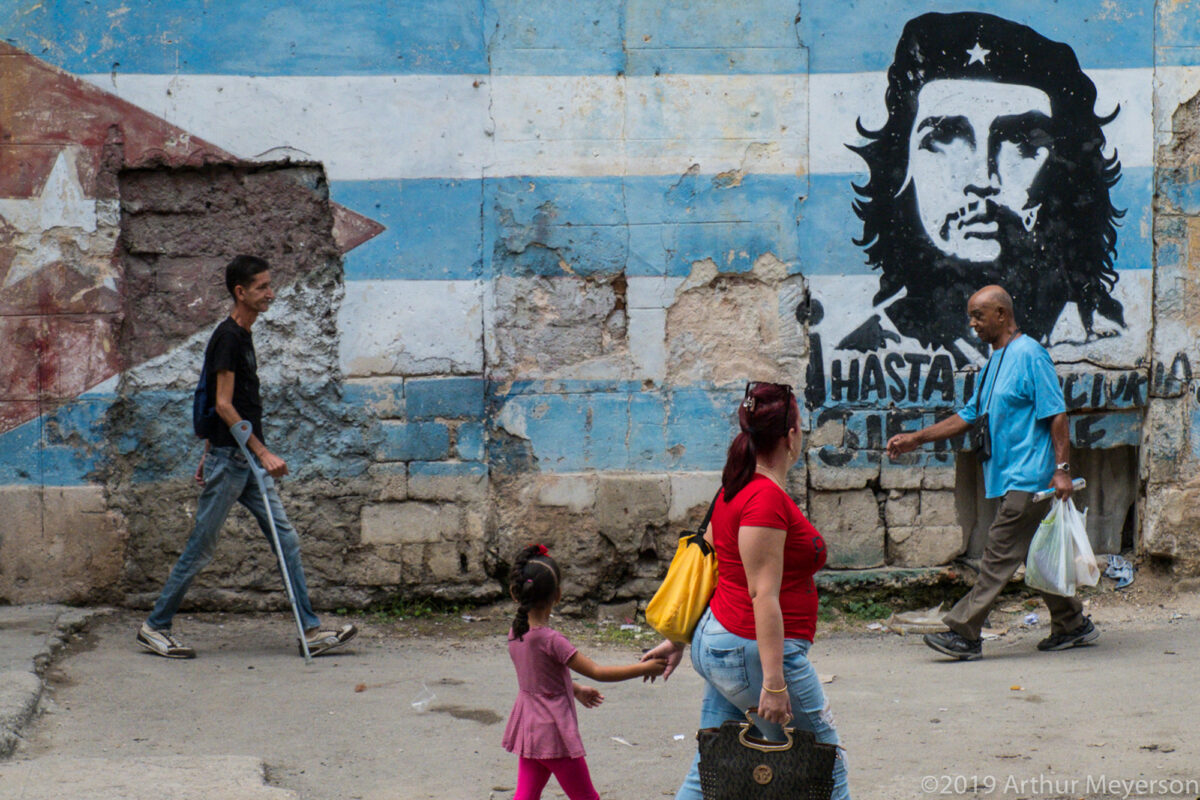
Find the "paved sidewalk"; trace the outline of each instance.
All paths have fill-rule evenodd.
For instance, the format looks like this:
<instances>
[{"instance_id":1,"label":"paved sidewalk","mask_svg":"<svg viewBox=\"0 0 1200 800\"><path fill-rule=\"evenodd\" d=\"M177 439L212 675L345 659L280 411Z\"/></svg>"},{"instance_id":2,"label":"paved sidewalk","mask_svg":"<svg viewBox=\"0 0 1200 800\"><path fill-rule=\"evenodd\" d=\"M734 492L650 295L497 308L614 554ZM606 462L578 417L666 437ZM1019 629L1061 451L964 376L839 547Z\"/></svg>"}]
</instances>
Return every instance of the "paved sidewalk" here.
<instances>
[{"instance_id":1,"label":"paved sidewalk","mask_svg":"<svg viewBox=\"0 0 1200 800\"><path fill-rule=\"evenodd\" d=\"M0 763L0 798L18 798L22 800L298 800L295 791L267 786L265 782L265 766L260 758L227 756L112 758L78 758L50 756L31 760Z\"/></svg>"},{"instance_id":2,"label":"paved sidewalk","mask_svg":"<svg viewBox=\"0 0 1200 800\"><path fill-rule=\"evenodd\" d=\"M0 797L141 800L153 797L332 800L506 800L512 796L516 762L499 743L516 684L502 639L509 616L501 609L483 621L415 629L366 618L359 621L364 633L349 647L306 666L296 653L290 616L209 614L181 617L176 630L199 651L195 661L168 661L139 650L133 639L142 615L120 611L93 624L87 644L54 664L43 712L28 727L12 760L0 763ZM871 633L859 622L848 632L819 635L812 657L820 673L837 676L826 688L849 755L855 800L912 800L916 798L1155 798L1200 796L1165 791L1200 782L1200 750L1189 693L1200 677L1200 597L1162 594L1140 605L1110 594L1088 609L1103 632L1098 645L1060 653L1040 653L1035 643L1048 633L1045 617L1034 627L1022 627L1023 606L993 620L1008 633L985 644L982 662L952 663L922 645L919 637ZM672 796L693 754L702 681L687 665L665 685L634 682L600 685L607 701L597 710L580 709L580 723L593 777L604 800L647 800ZM593 644L579 622L565 629L583 652L603 664L633 660L649 638L618 645ZM159 794L137 794L134 777L153 768L154 781L182 780ZM78 788L60 792L63 776L79 776ZM1168 781L1137 791L1136 781ZM562 797L552 783L546 800ZM125 770L126 784L109 782Z\"/></svg>"},{"instance_id":3,"label":"paved sidewalk","mask_svg":"<svg viewBox=\"0 0 1200 800\"><path fill-rule=\"evenodd\" d=\"M43 688L42 673L51 660L74 633L82 629L90 620L107 613L107 609L79 609L56 605L28 605L24 606L0 606L0 758L10 756L20 740L20 731L36 713Z\"/></svg>"},{"instance_id":4,"label":"paved sidewalk","mask_svg":"<svg viewBox=\"0 0 1200 800\"><path fill-rule=\"evenodd\" d=\"M266 786L266 767L261 758L242 756L152 756L128 758L73 757L52 755L26 760L0 761L0 800L78 800L164 800L297 800L295 791ZM32 726L43 701L46 672L73 637L114 612L108 608L73 608L57 605L29 605L25 606L0 606L0 758L9 757L23 740L22 733Z\"/></svg>"}]
</instances>

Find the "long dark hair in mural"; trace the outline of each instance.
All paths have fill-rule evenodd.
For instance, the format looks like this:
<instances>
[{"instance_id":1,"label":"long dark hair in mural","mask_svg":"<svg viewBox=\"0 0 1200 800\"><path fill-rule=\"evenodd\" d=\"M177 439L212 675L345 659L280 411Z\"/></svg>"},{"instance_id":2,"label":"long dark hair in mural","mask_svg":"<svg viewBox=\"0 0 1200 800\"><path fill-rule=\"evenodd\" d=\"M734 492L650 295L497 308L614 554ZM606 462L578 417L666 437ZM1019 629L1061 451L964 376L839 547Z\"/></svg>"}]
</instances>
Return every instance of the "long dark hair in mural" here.
<instances>
[{"instance_id":1,"label":"long dark hair in mural","mask_svg":"<svg viewBox=\"0 0 1200 800\"><path fill-rule=\"evenodd\" d=\"M954 340L972 338L966 324L965 301L978 287L993 283L1004 285L1014 297L1017 320L1025 333L1045 342L1068 301L1075 303L1089 340L1101 334L1094 329L1095 313L1125 327L1123 305L1111 295L1119 276L1113 265L1117 240L1116 221L1124 214L1110 203L1110 190L1121 177L1118 156L1105 157L1102 127L1118 116L1119 107L1103 118L1094 112L1097 91L1068 45L1050 40L1026 26L985 13L925 14L906 23L888 72L887 123L878 131L856 124L867 144L848 146L865 160L870 170L867 184L855 187L854 211L862 221L861 245L871 265L882 272L875 305L905 292L884 310L896 330L928 347L945 347L955 353ZM863 351L883 347L886 341L870 341L869 330L883 330L876 324L855 332L841 347Z\"/></svg>"}]
</instances>

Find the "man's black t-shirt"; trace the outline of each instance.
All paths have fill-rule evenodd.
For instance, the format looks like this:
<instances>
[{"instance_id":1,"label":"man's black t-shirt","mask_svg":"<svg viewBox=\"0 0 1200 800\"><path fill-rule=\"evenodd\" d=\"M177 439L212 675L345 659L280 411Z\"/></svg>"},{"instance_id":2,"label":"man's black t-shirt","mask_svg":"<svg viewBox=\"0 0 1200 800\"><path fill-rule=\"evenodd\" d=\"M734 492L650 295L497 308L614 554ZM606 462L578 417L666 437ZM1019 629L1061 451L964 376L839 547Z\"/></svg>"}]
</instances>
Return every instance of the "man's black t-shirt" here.
<instances>
[{"instance_id":1,"label":"man's black t-shirt","mask_svg":"<svg viewBox=\"0 0 1200 800\"><path fill-rule=\"evenodd\" d=\"M217 387L217 372L229 371L234 373L234 385L232 403L240 417L251 422L254 435L265 443L261 422L262 408L256 359L251 332L238 324L229 316L215 330L206 348L206 361L209 371L206 377L212 395L215 400ZM225 423L217 418L210 441L212 446L238 447Z\"/></svg>"}]
</instances>

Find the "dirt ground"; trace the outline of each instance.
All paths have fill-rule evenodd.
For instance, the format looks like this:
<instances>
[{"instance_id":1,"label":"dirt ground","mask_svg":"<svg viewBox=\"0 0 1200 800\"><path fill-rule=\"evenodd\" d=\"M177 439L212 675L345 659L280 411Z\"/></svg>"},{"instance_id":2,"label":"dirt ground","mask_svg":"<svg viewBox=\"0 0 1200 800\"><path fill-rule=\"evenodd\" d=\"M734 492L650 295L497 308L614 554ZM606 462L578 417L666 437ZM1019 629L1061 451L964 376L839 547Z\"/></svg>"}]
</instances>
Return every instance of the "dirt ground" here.
<instances>
[{"instance_id":1,"label":"dirt ground","mask_svg":"<svg viewBox=\"0 0 1200 800\"><path fill-rule=\"evenodd\" d=\"M511 798L516 762L499 744L516 685L503 643L509 609L499 607L457 616L400 621L352 615L364 631L354 646L306 665L298 658L290 615L182 615L175 628L200 654L194 661L165 660L140 651L133 642L140 615L122 611L100 622L52 669L46 712L33 725L15 759L59 756L254 755L267 761L271 783L297 791L304 800ZM1028 607L1019 596L1006 596L991 623L1005 634L986 643L982 662L948 662L922 644L919 636L870 631L861 619L822 625L810 657L822 673L847 753L855 798L974 797L1038 798L1200 797L1200 737L1195 736L1194 705L1200 667L1194 655L1200 642L1200 596L1139 576L1139 583L1127 591L1091 593L1087 609L1103 632L1097 645L1059 653L1038 653L1034 644L1049 631L1044 606ZM604 684L605 704L578 713L592 773L601 796L610 799L672 797L694 753L701 681L686 662L667 684ZM559 625L584 652L602 663L628 663L656 641L652 636L563 619ZM1033 628L1020 624L1031 609L1042 618ZM562 797L553 781L544 797Z\"/></svg>"}]
</instances>

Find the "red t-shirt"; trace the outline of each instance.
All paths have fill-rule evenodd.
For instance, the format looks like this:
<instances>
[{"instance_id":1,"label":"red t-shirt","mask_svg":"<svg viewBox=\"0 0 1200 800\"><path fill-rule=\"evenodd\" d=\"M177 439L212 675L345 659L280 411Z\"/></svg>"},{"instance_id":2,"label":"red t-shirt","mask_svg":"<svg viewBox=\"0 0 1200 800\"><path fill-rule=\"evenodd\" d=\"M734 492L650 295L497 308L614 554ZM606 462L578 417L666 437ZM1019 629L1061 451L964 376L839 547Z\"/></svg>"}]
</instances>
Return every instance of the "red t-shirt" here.
<instances>
[{"instance_id":1,"label":"red t-shirt","mask_svg":"<svg viewBox=\"0 0 1200 800\"><path fill-rule=\"evenodd\" d=\"M764 475L757 474L734 498L732 503L725 503L723 491L715 504L711 519L718 570L718 582L710 604L714 617L729 631L744 638L757 639L753 608L738 545L739 527L762 527L786 531L780 599L785 637L813 640L816 626L818 597L813 575L825 565L827 554L824 540L791 499L774 481Z\"/></svg>"}]
</instances>

